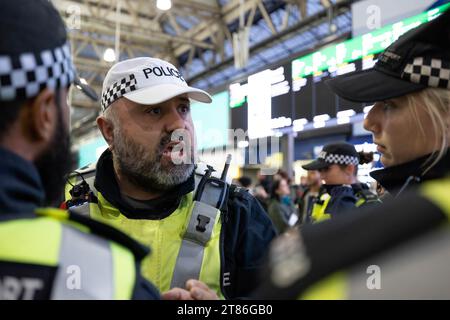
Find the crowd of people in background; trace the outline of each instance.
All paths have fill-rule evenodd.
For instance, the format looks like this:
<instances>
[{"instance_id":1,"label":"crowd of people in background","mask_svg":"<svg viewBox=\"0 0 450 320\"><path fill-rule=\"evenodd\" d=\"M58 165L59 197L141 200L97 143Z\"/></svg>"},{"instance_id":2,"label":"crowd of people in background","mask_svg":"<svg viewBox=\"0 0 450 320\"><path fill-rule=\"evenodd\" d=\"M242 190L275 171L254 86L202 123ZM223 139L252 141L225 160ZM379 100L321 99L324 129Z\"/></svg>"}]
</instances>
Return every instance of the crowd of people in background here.
<instances>
[{"instance_id":1,"label":"crowd of people in background","mask_svg":"<svg viewBox=\"0 0 450 320\"><path fill-rule=\"evenodd\" d=\"M274 176L257 174L257 182L253 185L251 177L243 176L235 180L236 184L249 190L258 200L268 213L278 233L284 233L290 228L300 226L304 224L319 222L328 219L334 215L344 214L352 209L370 204L381 203L376 190L370 190L369 185L359 182L357 176L359 164L365 164L373 162L373 153L357 152L353 145L343 142L339 142L326 145L316 160L303 166L306 171L306 175L300 177L300 184L295 184L295 176L291 178L286 171L279 169Z\"/></svg>"}]
</instances>

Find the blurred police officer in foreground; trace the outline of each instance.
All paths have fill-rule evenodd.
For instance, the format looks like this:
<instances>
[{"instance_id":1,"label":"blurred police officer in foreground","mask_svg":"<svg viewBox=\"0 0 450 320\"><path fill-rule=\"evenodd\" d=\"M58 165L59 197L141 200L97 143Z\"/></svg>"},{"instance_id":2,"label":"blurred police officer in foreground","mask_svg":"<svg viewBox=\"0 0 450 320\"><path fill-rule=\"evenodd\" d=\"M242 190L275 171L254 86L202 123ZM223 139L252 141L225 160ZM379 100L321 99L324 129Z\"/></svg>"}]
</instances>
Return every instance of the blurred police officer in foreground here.
<instances>
[{"instance_id":1,"label":"blurred police officer in foreground","mask_svg":"<svg viewBox=\"0 0 450 320\"><path fill-rule=\"evenodd\" d=\"M358 169L358 165L369 163L373 160L372 154L363 152L357 152L353 145L345 142L338 142L329 144L324 146L317 159L301 167L306 170L316 170L320 172L321 177L324 182L318 196L315 200L309 215L311 222L320 222L338 215L344 214L350 210L363 207L369 205L381 203L376 195L372 193L366 185L358 182L357 177Z\"/></svg>"},{"instance_id":2,"label":"blurred police officer in foreground","mask_svg":"<svg viewBox=\"0 0 450 320\"><path fill-rule=\"evenodd\" d=\"M330 80L329 85L340 97L359 102L377 101L365 120L364 127L372 132L385 168L372 174L396 199L374 208L350 214L312 226L305 226L300 233L293 233L276 242L271 250L269 276L265 275L267 280L254 295L260 298L294 298L409 299L450 299L450 183L449 172L450 160L448 151L450 130L450 10L434 20L406 33L381 54L373 69L349 74Z\"/></svg>"},{"instance_id":3,"label":"blurred police officer in foreground","mask_svg":"<svg viewBox=\"0 0 450 320\"><path fill-rule=\"evenodd\" d=\"M276 232L268 216L256 199L245 189L230 185L225 180L226 172L215 177L211 168L195 173L194 160L195 145L194 138L195 132L190 110L190 99L207 103L211 103L211 97L206 92L188 86L181 74L172 64L156 58L142 57L122 61L114 65L105 76L102 97L102 115L97 119L97 123L109 147L101 156L97 163L79 170L72 177L66 192L69 209L116 227L152 249L152 255L145 259L142 265L143 275L163 291L173 288L184 288L187 279L196 279L203 283L220 297L231 298L246 296L256 286L263 258ZM90 196L74 198L68 191L81 184L88 184Z\"/></svg>"},{"instance_id":4,"label":"blurred police officer in foreground","mask_svg":"<svg viewBox=\"0 0 450 320\"><path fill-rule=\"evenodd\" d=\"M70 85L76 83L92 98L96 99L94 91L78 82L70 54L65 27L59 15L48 0L6 0L1 2L0 19L0 244L0 299L147 299L158 298L158 292L140 276L139 262L149 251L125 235L107 226L58 209L43 208L59 200L64 178L70 166L69 136L70 110L66 102Z\"/></svg>"}]
</instances>

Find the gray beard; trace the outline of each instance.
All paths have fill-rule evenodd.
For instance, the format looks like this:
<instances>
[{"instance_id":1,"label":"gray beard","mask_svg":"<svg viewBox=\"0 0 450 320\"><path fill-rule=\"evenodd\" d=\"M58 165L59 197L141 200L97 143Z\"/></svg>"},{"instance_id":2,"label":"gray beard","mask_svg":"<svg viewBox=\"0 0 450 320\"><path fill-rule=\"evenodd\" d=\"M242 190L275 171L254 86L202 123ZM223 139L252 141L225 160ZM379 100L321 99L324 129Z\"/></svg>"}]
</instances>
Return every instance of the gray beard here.
<instances>
[{"instance_id":1,"label":"gray beard","mask_svg":"<svg viewBox=\"0 0 450 320\"><path fill-rule=\"evenodd\" d=\"M121 134L120 129L114 128L114 146L112 151L113 155L114 166L120 170L121 174L125 176L131 183L144 190L159 191L167 191L188 180L193 173L194 169L193 158L190 164L177 164L170 163L167 165L162 165L161 160L163 151L167 143L170 142L170 136L167 136L162 139L153 152L150 152L141 145L139 145L132 140Z\"/></svg>"}]
</instances>

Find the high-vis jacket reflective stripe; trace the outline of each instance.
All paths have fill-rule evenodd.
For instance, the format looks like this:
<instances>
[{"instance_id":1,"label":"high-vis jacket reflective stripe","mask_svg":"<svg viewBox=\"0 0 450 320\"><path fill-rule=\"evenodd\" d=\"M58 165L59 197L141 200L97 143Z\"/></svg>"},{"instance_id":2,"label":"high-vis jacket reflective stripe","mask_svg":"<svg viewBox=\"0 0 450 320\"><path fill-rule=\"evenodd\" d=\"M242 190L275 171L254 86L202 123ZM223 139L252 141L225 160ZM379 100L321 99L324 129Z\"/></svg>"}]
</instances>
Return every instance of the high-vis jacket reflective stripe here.
<instances>
[{"instance_id":1,"label":"high-vis jacket reflective stripe","mask_svg":"<svg viewBox=\"0 0 450 320\"><path fill-rule=\"evenodd\" d=\"M120 245L86 232L86 227L72 222L66 221L67 215L65 211L54 209L37 209L37 218L7 220L0 223L0 261L57 267L50 299L131 299L136 279L135 259L132 253Z\"/></svg>"},{"instance_id":2,"label":"high-vis jacket reflective stripe","mask_svg":"<svg viewBox=\"0 0 450 320\"><path fill-rule=\"evenodd\" d=\"M113 275L112 254L107 241L102 239L96 239L92 235L84 233L76 229L63 226L59 256L59 267L55 279L51 299L55 300L104 299L113 299L114 294L113 281ZM65 282L70 282L67 275L73 275L80 275L79 286L84 290L76 290ZM78 284L75 281L74 285Z\"/></svg>"},{"instance_id":3,"label":"high-vis jacket reflective stripe","mask_svg":"<svg viewBox=\"0 0 450 320\"><path fill-rule=\"evenodd\" d=\"M366 201L366 199L361 197L362 198L359 198L355 204L356 207L359 207L363 205Z\"/></svg>"},{"instance_id":4,"label":"high-vis jacket reflective stripe","mask_svg":"<svg viewBox=\"0 0 450 320\"><path fill-rule=\"evenodd\" d=\"M313 300L322 300L331 299L335 300L348 299L450 299L450 279L448 269L450 261L450 233L449 226L446 228L440 228L426 235L422 238L412 241L409 245L403 246L369 260L360 263L350 268L331 274L307 289L299 298Z\"/></svg>"},{"instance_id":5,"label":"high-vis jacket reflective stripe","mask_svg":"<svg viewBox=\"0 0 450 320\"><path fill-rule=\"evenodd\" d=\"M331 198L329 194L326 193L320 196L320 203L316 202L317 203L314 203L312 211L312 215L311 215L313 223L315 223L326 220L331 218L330 214L326 214L326 209Z\"/></svg>"},{"instance_id":6,"label":"high-vis jacket reflective stripe","mask_svg":"<svg viewBox=\"0 0 450 320\"><path fill-rule=\"evenodd\" d=\"M171 283L171 287L179 287L184 288L187 280L192 279L199 279L202 265L205 248L211 237L215 223L220 217L220 211L214 207L202 202L197 201L193 201L192 206L189 210L190 214L189 222L185 231L174 270ZM209 222L205 225L205 230L199 229L198 224L200 219L208 219Z\"/></svg>"}]
</instances>

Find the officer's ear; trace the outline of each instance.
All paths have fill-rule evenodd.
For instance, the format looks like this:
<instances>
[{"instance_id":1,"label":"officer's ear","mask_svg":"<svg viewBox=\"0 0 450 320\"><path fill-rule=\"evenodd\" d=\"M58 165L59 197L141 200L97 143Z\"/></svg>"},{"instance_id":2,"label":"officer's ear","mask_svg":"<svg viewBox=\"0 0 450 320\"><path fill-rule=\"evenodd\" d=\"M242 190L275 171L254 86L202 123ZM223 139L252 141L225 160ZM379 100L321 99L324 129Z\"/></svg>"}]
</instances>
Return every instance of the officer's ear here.
<instances>
[{"instance_id":1,"label":"officer's ear","mask_svg":"<svg viewBox=\"0 0 450 320\"><path fill-rule=\"evenodd\" d=\"M21 118L22 128L25 135L30 141L39 141L47 143L53 138L54 131L56 127L56 121L58 121L56 97L56 93L47 88L38 93L40 94L34 98L27 101L23 109L22 107Z\"/></svg>"},{"instance_id":2,"label":"officer's ear","mask_svg":"<svg viewBox=\"0 0 450 320\"><path fill-rule=\"evenodd\" d=\"M114 141L113 136L114 127L113 122L104 115L100 115L96 120L97 125L103 136L105 140L108 144L110 149L111 149Z\"/></svg>"},{"instance_id":3,"label":"officer's ear","mask_svg":"<svg viewBox=\"0 0 450 320\"><path fill-rule=\"evenodd\" d=\"M350 176L354 176L356 172L356 166L354 165L347 165L345 168L345 170L346 174Z\"/></svg>"}]
</instances>

